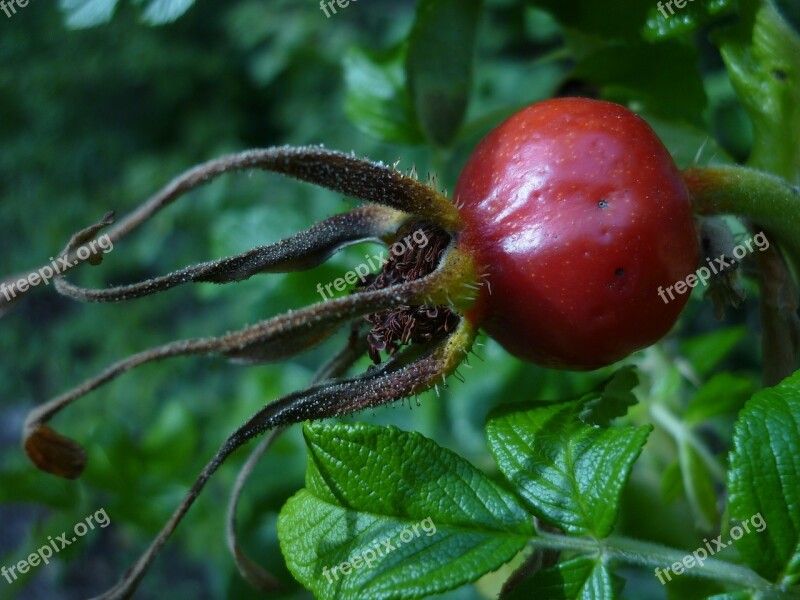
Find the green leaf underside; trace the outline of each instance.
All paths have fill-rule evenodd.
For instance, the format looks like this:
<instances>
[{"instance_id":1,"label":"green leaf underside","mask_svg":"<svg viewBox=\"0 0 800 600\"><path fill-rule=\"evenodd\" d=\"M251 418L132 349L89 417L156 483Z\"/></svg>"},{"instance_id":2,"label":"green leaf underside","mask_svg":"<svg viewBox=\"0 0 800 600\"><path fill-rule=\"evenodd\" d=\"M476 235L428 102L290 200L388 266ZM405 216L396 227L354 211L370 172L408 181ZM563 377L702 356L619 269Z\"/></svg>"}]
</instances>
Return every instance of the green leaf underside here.
<instances>
[{"instance_id":1,"label":"green leaf underside","mask_svg":"<svg viewBox=\"0 0 800 600\"><path fill-rule=\"evenodd\" d=\"M515 589L514 593L509 596L508 600L520 600L534 598L538 600L610 600L616 597L615 590L616 586L611 573L606 565L594 558L586 557L580 557L562 562L555 566L538 572Z\"/></svg>"},{"instance_id":2,"label":"green leaf underside","mask_svg":"<svg viewBox=\"0 0 800 600\"><path fill-rule=\"evenodd\" d=\"M631 469L653 427L624 427L609 429L588 425L577 419L583 404L579 400L547 406L516 405L503 410L489 420L487 427L489 446L501 470L514 485L536 515L574 535L592 535L601 539L609 534L618 512L620 495Z\"/></svg>"},{"instance_id":3,"label":"green leaf underside","mask_svg":"<svg viewBox=\"0 0 800 600\"><path fill-rule=\"evenodd\" d=\"M745 561L760 574L771 581L798 582L800 578L800 370L775 387L761 390L746 404L735 427L734 448L731 455L728 487L730 516L734 521L743 522L760 513L767 526L762 532L756 532L753 527L735 543Z\"/></svg>"},{"instance_id":4,"label":"green leaf underside","mask_svg":"<svg viewBox=\"0 0 800 600\"><path fill-rule=\"evenodd\" d=\"M504 564L523 548L533 534L533 526L521 503L467 462L419 434L363 424L306 425L309 462L306 487L285 504L279 519L279 536L288 567L297 579L321 598L369 597L374 598L420 597L461 586ZM355 560L361 566L343 575L340 564ZM383 552L365 565L364 559L378 553L376 547ZM386 541L396 548L387 551ZM331 571L337 566L338 580Z\"/></svg>"}]
</instances>

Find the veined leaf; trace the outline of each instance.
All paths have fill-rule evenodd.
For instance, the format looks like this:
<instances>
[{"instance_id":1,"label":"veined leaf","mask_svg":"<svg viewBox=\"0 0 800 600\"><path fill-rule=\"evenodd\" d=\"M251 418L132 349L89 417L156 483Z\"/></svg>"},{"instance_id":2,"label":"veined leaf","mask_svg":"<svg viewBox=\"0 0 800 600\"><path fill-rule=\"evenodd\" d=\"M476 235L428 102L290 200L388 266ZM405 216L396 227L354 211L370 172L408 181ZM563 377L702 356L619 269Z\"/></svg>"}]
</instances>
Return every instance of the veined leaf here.
<instances>
[{"instance_id":1,"label":"veined leaf","mask_svg":"<svg viewBox=\"0 0 800 600\"><path fill-rule=\"evenodd\" d=\"M501 470L514 485L536 515L574 535L592 535L601 539L609 534L618 512L621 491L652 427L625 427L608 429L586 424L578 418L583 406L580 400L551 405L515 405L496 412L487 425L488 444Z\"/></svg>"},{"instance_id":2,"label":"veined leaf","mask_svg":"<svg viewBox=\"0 0 800 600\"><path fill-rule=\"evenodd\" d=\"M751 531L735 542L742 556L751 567L768 580L792 584L800 581L800 370L775 387L760 391L746 404L735 427L734 446L730 460L729 483L729 509L731 518L743 524L757 514L767 525L759 532L750 524Z\"/></svg>"},{"instance_id":3,"label":"veined leaf","mask_svg":"<svg viewBox=\"0 0 800 600\"><path fill-rule=\"evenodd\" d=\"M380 427L363 424L312 424L304 428L309 458L306 486L283 507L279 520L279 536L287 565L297 579L319 598L417 598L451 589L471 581L507 562L523 548L533 534L532 521L519 501L464 460L417 433L407 433L392 427Z\"/></svg>"}]
</instances>

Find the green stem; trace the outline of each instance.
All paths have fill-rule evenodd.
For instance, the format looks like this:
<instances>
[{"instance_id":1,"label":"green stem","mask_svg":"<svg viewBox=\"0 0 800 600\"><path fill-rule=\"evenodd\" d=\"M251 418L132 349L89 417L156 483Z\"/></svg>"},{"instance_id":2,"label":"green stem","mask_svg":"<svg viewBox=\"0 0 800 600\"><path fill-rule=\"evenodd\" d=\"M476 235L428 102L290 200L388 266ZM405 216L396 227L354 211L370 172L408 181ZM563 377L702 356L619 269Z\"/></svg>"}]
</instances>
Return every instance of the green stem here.
<instances>
[{"instance_id":1,"label":"green stem","mask_svg":"<svg viewBox=\"0 0 800 600\"><path fill-rule=\"evenodd\" d=\"M711 474L721 485L725 485L727 480L727 471L709 451L703 442L695 435L693 431L661 404L652 404L650 411L652 418L663 427L679 447L684 441L691 445L708 468Z\"/></svg>"},{"instance_id":2,"label":"green stem","mask_svg":"<svg viewBox=\"0 0 800 600\"><path fill-rule=\"evenodd\" d=\"M640 541L620 536L611 536L602 540L575 537L539 532L537 536L531 540L532 545L543 548L574 551L584 554L595 554L607 560L618 560L628 563L665 570L675 563L680 563L693 553L664 547L655 543ZM768 593L787 598L796 597L790 593L782 595L780 587L764 579L746 566L736 564L709 557L704 562L702 566L695 564L694 568L684 570L686 574L739 585L745 588Z\"/></svg>"},{"instance_id":3,"label":"green stem","mask_svg":"<svg viewBox=\"0 0 800 600\"><path fill-rule=\"evenodd\" d=\"M742 166L720 166L722 167L690 168L683 171L683 177L689 191L695 212L702 215L732 214L748 218L758 227L762 227L779 241L797 262L800 258L800 188L774 175Z\"/></svg>"}]
</instances>

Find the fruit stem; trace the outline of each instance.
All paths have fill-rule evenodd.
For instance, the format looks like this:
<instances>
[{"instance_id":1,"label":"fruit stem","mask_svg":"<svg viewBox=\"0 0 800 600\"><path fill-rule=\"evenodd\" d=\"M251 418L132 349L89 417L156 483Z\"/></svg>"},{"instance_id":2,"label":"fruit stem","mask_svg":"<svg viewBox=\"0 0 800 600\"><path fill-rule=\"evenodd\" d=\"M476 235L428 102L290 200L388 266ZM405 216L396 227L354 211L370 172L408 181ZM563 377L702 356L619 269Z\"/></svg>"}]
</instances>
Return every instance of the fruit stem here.
<instances>
[{"instance_id":1,"label":"fruit stem","mask_svg":"<svg viewBox=\"0 0 800 600\"><path fill-rule=\"evenodd\" d=\"M683 171L682 175L689 192L695 212L702 215L733 214L750 219L758 227L762 227L779 241L797 263L800 259L800 187L792 185L779 177L751 168L740 166L719 166L721 167L690 168Z\"/></svg>"}]
</instances>

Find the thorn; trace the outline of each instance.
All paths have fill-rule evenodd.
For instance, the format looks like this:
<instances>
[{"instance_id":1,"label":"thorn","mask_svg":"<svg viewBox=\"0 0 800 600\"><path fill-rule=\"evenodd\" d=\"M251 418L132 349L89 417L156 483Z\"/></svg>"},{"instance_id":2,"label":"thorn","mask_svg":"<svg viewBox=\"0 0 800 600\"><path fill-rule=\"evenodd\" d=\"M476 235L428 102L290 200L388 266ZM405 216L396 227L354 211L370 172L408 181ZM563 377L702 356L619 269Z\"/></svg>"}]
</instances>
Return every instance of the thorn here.
<instances>
[{"instance_id":1,"label":"thorn","mask_svg":"<svg viewBox=\"0 0 800 600\"><path fill-rule=\"evenodd\" d=\"M480 347L485 347L485 344L481 343L476 341L475 343L474 341L474 345Z\"/></svg>"},{"instance_id":2,"label":"thorn","mask_svg":"<svg viewBox=\"0 0 800 600\"><path fill-rule=\"evenodd\" d=\"M468 368L472 368L472 367L469 362L469 355L467 354L465 354L464 358L465 364L464 366Z\"/></svg>"},{"instance_id":3,"label":"thorn","mask_svg":"<svg viewBox=\"0 0 800 600\"><path fill-rule=\"evenodd\" d=\"M437 397L440 397L440 393L439 391L438 384L434 384L434 386Z\"/></svg>"},{"instance_id":4,"label":"thorn","mask_svg":"<svg viewBox=\"0 0 800 600\"><path fill-rule=\"evenodd\" d=\"M490 281L487 279L485 282L486 285L490 296L491 294L492 296L492 291Z\"/></svg>"},{"instance_id":5,"label":"thorn","mask_svg":"<svg viewBox=\"0 0 800 600\"><path fill-rule=\"evenodd\" d=\"M483 362L485 362L483 358L479 355L476 352L472 351L473 355L477 358Z\"/></svg>"},{"instance_id":6,"label":"thorn","mask_svg":"<svg viewBox=\"0 0 800 600\"><path fill-rule=\"evenodd\" d=\"M440 376L441 376L443 387L447 387L447 385L445 375L443 372Z\"/></svg>"},{"instance_id":7,"label":"thorn","mask_svg":"<svg viewBox=\"0 0 800 600\"><path fill-rule=\"evenodd\" d=\"M461 382L464 383L465 383L465 381L464 377L459 374L457 370L455 371L454 371L452 375Z\"/></svg>"}]
</instances>

